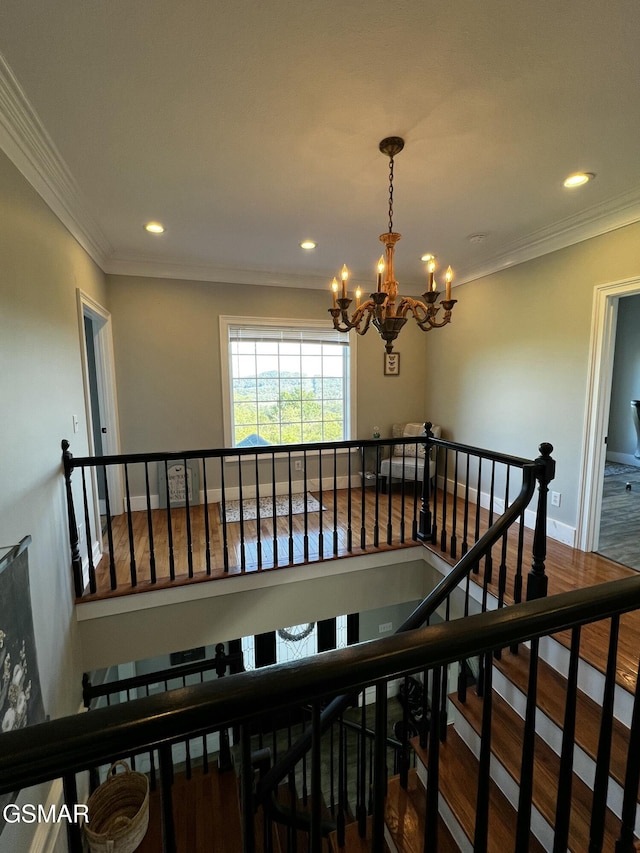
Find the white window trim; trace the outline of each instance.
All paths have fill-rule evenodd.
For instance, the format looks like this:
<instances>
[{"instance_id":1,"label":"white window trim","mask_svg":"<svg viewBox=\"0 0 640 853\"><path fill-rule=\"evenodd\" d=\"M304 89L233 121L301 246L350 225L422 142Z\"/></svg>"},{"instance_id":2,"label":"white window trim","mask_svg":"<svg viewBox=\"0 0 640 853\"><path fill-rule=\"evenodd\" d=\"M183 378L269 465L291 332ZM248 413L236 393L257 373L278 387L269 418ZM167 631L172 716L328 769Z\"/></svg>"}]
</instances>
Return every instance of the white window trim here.
<instances>
[{"instance_id":1,"label":"white window trim","mask_svg":"<svg viewBox=\"0 0 640 853\"><path fill-rule=\"evenodd\" d=\"M219 315L221 380L224 447L232 447L231 411L231 392L229 350L229 325L245 324L249 326L278 326L284 328L298 328L303 327L323 329L327 328L327 321L299 318L249 317L243 316ZM357 434L356 417L356 380L357 374L356 351L355 341L350 336L349 347L349 432L348 439L355 438Z\"/></svg>"}]
</instances>

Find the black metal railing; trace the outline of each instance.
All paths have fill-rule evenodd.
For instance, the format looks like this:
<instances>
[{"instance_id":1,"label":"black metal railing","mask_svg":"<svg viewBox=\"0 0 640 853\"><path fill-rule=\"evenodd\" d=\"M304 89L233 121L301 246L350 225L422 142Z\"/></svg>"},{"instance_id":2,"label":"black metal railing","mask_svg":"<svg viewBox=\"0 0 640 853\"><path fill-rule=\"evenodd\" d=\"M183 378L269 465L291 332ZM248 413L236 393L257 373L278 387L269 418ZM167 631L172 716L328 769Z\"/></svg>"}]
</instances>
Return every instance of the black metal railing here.
<instances>
[{"instance_id":1,"label":"black metal railing","mask_svg":"<svg viewBox=\"0 0 640 853\"><path fill-rule=\"evenodd\" d=\"M200 684L4 734L0 762L0 794L62 777L68 805L74 804L82 774L124 756L156 751L159 756L165 851L176 850L171 800L171 744L226 726L240 725L237 761L240 774L244 813L244 851L254 851L258 798L254 782L255 753L252 741L265 715L285 713L290 706L308 702L312 710L304 725L311 732L312 747L308 780L309 816L304 820L298 815L296 830L307 834L310 851L320 851L326 833L340 821L325 820L319 809L328 784L329 765L323 762L322 744L329 736L341 740L336 731L323 730L322 709L332 696L348 694L355 699L365 688L375 691L373 748L356 748L366 756L365 782L372 851L383 850L384 800L388 782L386 721L389 679L423 672L438 691L441 669L478 653L486 659L481 771L476 785L471 774L465 784L477 787L473 849L486 851L489 828L485 753L490 752L492 691L490 672L495 651L526 642L531 642L530 684L536 685L538 639L570 629L572 641L571 664L565 688L566 717L562 745L563 764L561 782L571 771L576 683L574 663L580 653L581 627L596 622L610 622L608 660L616 659L619 616L640 607L640 577L620 580L398 634L394 636L319 655L302 662L282 664ZM622 814L615 819L616 853L633 853L635 816L640 772L640 695L637 684L629 735ZM425 833L418 849L438 850L438 782L440 765L447 755L439 752L440 704L431 703ZM514 851L527 849L530 827L527 767L532 732L526 725L520 773L522 789L511 844ZM551 828L555 850L575 849L566 828L571 822L570 784L558 784L557 813ZM596 777L606 777L611 724L609 694L613 689L615 666L606 669ZM590 851L610 850L601 839L601 814L607 809L605 786L595 783L591 812ZM69 851L81 851L80 827L69 823ZM348 804L343 802L344 820L348 820ZM337 763L345 760L338 750Z\"/></svg>"},{"instance_id":2,"label":"black metal railing","mask_svg":"<svg viewBox=\"0 0 640 853\"><path fill-rule=\"evenodd\" d=\"M536 462L437 439L430 432L424 437L244 448L73 458L66 440L62 442L72 567L76 599L87 595L153 589L176 583L312 562L425 542L451 561L465 555L520 493L527 469L534 465L541 487L533 546L535 595L545 594L544 555L547 484L553 476L552 445L541 445L542 456ZM486 584L493 583L493 562L497 559L499 596L522 599L522 573L526 523L524 506L516 526L504 533L499 553L485 555ZM387 485L380 473L383 459L393 461L394 479ZM422 477L425 457L435 469L434 477ZM103 496L98 495L97 474L103 483ZM512 563L512 577L507 581L507 561ZM73 473L80 473L81 483L72 483Z\"/></svg>"}]
</instances>

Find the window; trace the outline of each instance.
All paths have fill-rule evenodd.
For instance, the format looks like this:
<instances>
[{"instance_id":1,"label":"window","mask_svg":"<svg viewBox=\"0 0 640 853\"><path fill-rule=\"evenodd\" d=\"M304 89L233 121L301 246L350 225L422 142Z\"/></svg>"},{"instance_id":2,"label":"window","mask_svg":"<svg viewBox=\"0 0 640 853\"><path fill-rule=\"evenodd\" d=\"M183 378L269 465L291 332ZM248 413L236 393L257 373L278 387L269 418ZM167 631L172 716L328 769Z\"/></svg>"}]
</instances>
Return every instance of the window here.
<instances>
[{"instance_id":1,"label":"window","mask_svg":"<svg viewBox=\"0 0 640 853\"><path fill-rule=\"evenodd\" d=\"M306 443L349 439L351 427L351 366L352 356L349 337L326 327L326 323L310 321L287 321L220 317L223 379L229 383L224 391L226 407L225 440L229 446L249 446Z\"/></svg>"}]
</instances>

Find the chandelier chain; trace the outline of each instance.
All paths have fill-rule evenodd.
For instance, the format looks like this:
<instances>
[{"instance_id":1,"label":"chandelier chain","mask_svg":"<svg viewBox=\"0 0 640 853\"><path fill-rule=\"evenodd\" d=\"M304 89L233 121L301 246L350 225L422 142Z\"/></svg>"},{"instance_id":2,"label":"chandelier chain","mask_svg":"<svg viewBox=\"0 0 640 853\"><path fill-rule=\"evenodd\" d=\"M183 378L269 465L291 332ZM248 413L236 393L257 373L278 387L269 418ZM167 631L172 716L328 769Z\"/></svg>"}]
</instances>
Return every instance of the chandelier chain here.
<instances>
[{"instance_id":1,"label":"chandelier chain","mask_svg":"<svg viewBox=\"0 0 640 853\"><path fill-rule=\"evenodd\" d=\"M393 189L394 167L394 159L392 155L389 162L389 206L388 210L389 216L388 229L389 233L393 233Z\"/></svg>"}]
</instances>

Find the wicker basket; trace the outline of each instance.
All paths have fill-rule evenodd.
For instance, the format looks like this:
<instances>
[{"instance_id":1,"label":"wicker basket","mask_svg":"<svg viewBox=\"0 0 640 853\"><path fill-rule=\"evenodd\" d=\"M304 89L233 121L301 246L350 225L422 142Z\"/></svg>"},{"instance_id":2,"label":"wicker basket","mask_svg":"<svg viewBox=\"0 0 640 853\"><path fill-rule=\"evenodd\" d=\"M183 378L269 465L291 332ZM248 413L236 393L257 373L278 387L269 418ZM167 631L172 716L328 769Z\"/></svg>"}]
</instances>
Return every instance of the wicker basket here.
<instances>
[{"instance_id":1,"label":"wicker basket","mask_svg":"<svg viewBox=\"0 0 640 853\"><path fill-rule=\"evenodd\" d=\"M88 818L85 824L85 832L91 853L132 853L138 848L148 828L149 816L149 784L146 775L131 770L125 761L118 761L111 765L106 781L99 786L88 799ZM116 773L118 765L125 769L124 773Z\"/></svg>"}]
</instances>

